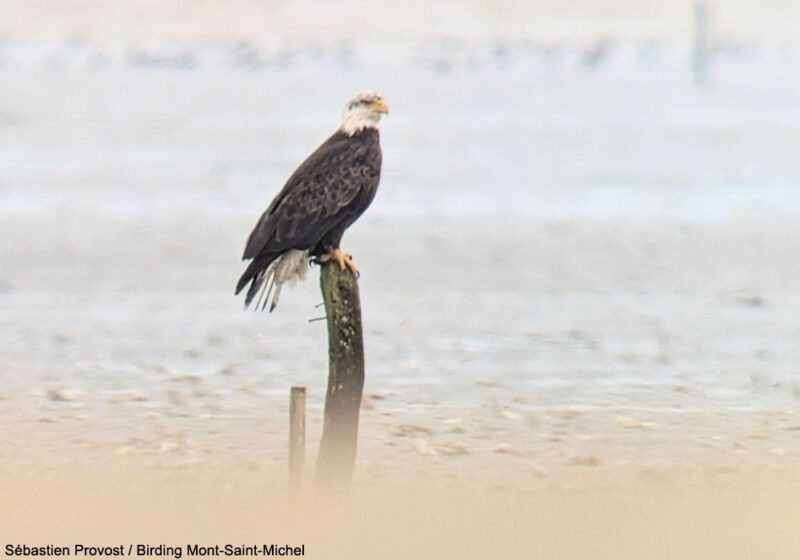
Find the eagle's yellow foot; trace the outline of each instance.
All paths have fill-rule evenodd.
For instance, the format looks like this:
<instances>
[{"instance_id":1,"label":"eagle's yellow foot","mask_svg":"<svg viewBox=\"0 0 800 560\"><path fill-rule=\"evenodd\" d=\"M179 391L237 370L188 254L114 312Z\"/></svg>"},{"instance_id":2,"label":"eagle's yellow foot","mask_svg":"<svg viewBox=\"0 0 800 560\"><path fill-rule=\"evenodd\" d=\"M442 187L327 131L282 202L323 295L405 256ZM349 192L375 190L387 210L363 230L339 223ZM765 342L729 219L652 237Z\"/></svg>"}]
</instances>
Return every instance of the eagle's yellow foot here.
<instances>
[{"instance_id":1,"label":"eagle's yellow foot","mask_svg":"<svg viewBox=\"0 0 800 560\"><path fill-rule=\"evenodd\" d=\"M322 255L316 261L322 264L334 259L339 265L341 271L344 271L348 267L354 275L358 276L359 272L352 259L352 255L345 253L339 249L334 249L333 252Z\"/></svg>"}]
</instances>

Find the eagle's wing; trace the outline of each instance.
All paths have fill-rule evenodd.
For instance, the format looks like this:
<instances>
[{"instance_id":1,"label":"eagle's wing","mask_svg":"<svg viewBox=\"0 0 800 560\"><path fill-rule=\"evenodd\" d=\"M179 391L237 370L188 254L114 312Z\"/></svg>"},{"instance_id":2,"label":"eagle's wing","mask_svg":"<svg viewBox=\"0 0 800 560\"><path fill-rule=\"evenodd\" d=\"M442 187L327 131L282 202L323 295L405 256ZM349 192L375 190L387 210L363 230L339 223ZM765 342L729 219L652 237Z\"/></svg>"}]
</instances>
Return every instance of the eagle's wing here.
<instances>
[{"instance_id":1,"label":"eagle's wing","mask_svg":"<svg viewBox=\"0 0 800 560\"><path fill-rule=\"evenodd\" d=\"M341 219L339 215L342 209L352 202L369 182L370 166L365 158L368 147L337 131L303 162L287 181L283 188L260 218L249 238L242 259L256 258L259 254L280 252L290 249L311 249L318 240Z\"/></svg>"}]
</instances>

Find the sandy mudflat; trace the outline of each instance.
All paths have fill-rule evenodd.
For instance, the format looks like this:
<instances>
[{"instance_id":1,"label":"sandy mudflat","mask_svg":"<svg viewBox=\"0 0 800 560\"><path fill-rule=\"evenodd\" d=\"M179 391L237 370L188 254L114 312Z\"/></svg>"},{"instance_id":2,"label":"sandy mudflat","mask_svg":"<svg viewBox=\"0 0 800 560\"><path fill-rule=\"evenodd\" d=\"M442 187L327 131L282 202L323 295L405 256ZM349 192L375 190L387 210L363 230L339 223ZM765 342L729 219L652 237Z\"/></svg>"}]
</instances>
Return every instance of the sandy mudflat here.
<instances>
[{"instance_id":1,"label":"sandy mudflat","mask_svg":"<svg viewBox=\"0 0 800 560\"><path fill-rule=\"evenodd\" d=\"M404 475L377 483L359 484L349 503L333 508L310 504L288 508L283 477L231 466L225 469L182 469L170 472L124 467L82 470L66 463L54 475L18 474L2 477L3 507L0 512L4 543L114 545L147 544L185 547L189 544L216 545L304 544L308 558L522 558L672 559L677 558L795 558L800 544L797 529L799 491L796 471L779 476L736 477L725 482L677 488L666 479L611 488L596 485L582 489L453 487L448 480L420 477L410 482Z\"/></svg>"}]
</instances>

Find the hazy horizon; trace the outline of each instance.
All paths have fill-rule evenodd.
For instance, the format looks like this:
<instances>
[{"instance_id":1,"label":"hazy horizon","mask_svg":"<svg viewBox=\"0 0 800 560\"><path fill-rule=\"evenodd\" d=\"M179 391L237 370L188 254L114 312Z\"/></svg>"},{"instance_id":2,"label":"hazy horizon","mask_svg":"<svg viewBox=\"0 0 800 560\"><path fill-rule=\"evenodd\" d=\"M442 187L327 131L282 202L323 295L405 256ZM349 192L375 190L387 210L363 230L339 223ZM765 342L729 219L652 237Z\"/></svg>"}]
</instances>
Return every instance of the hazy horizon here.
<instances>
[{"instance_id":1,"label":"hazy horizon","mask_svg":"<svg viewBox=\"0 0 800 560\"><path fill-rule=\"evenodd\" d=\"M555 0L510 1L499 4L480 1L379 5L361 0L349 2L235 0L223 3L180 0L127 2L123 0L81 0L51 1L1 0L0 42L46 42L79 41L115 45L138 44L190 44L244 40L263 45L357 43L402 43L449 40L494 42L527 41L550 43L641 42L688 43L694 35L694 0L665 3L652 0L559 2ZM800 0L784 2L747 0L735 2L703 1L710 15L709 36L713 44L800 44L797 22L800 17Z\"/></svg>"}]
</instances>

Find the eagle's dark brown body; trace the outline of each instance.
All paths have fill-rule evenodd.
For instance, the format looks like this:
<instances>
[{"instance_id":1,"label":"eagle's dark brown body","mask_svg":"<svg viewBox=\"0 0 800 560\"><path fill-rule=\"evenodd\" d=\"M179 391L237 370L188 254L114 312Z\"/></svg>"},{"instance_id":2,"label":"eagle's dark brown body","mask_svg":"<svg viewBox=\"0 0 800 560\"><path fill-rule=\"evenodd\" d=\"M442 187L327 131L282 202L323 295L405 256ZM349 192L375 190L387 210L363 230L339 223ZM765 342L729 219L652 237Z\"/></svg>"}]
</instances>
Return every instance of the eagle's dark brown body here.
<instances>
[{"instance_id":1,"label":"eagle's dark brown body","mask_svg":"<svg viewBox=\"0 0 800 560\"><path fill-rule=\"evenodd\" d=\"M250 304L270 275L269 265L291 250L307 251L307 257L319 257L338 249L344 232L368 207L376 194L380 176L382 157L377 128L365 127L349 136L342 128L331 136L300 165L262 215L248 239L242 259L252 259L236 285L236 295L250 282L244 305Z\"/></svg>"}]
</instances>

